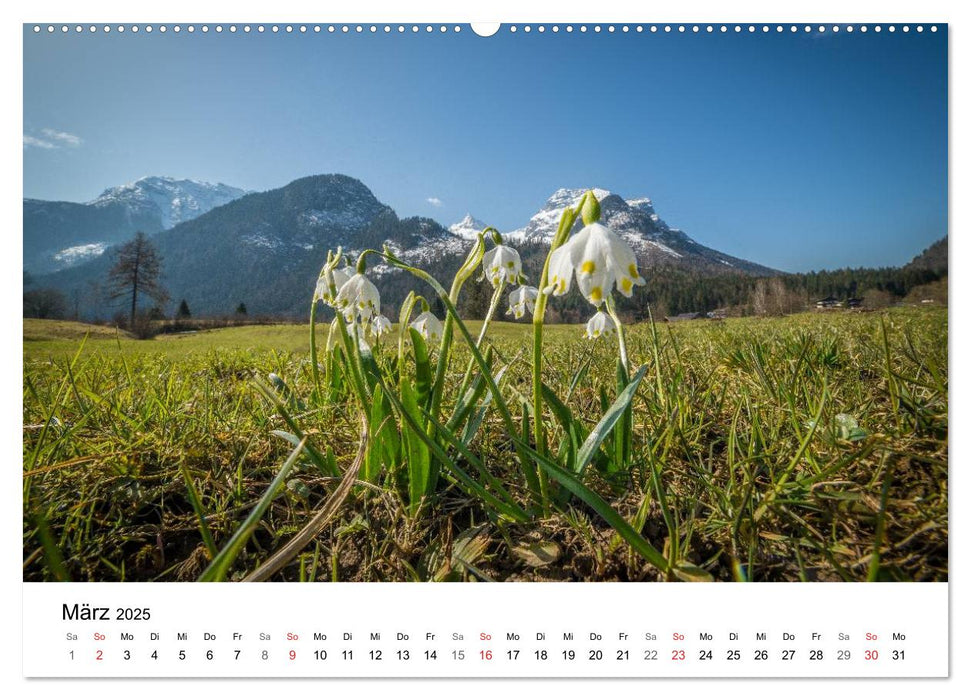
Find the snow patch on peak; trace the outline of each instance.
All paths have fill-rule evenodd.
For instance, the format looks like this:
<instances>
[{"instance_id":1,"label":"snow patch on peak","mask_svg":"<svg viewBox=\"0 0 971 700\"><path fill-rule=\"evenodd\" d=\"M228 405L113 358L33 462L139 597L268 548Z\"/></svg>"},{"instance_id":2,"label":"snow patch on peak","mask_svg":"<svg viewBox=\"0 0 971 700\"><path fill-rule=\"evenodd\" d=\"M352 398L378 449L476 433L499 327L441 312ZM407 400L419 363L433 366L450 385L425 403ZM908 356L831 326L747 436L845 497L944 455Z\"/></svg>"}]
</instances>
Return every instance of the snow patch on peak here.
<instances>
[{"instance_id":1,"label":"snow patch on peak","mask_svg":"<svg viewBox=\"0 0 971 700\"><path fill-rule=\"evenodd\" d=\"M208 182L159 176L147 176L122 186L107 189L89 204L98 207L119 203L126 205L133 211L154 211L159 215L163 229L167 229L180 223L193 219L217 207L230 202L246 194L245 190L218 183L214 184Z\"/></svg>"},{"instance_id":2,"label":"snow patch on peak","mask_svg":"<svg viewBox=\"0 0 971 700\"><path fill-rule=\"evenodd\" d=\"M627 204L632 208L642 210L650 213L654 212L653 202L650 198L645 197L641 198L638 198L626 200Z\"/></svg>"},{"instance_id":3,"label":"snow patch on peak","mask_svg":"<svg viewBox=\"0 0 971 700\"><path fill-rule=\"evenodd\" d=\"M486 224L467 213L462 220L451 225L448 230L453 234L462 238L471 240L476 238L477 234L486 228Z\"/></svg>"},{"instance_id":4,"label":"snow patch on peak","mask_svg":"<svg viewBox=\"0 0 971 700\"><path fill-rule=\"evenodd\" d=\"M92 243L78 245L66 248L54 254L53 258L60 266L64 268L73 266L85 261L102 255L108 246L108 242L96 242Z\"/></svg>"}]
</instances>

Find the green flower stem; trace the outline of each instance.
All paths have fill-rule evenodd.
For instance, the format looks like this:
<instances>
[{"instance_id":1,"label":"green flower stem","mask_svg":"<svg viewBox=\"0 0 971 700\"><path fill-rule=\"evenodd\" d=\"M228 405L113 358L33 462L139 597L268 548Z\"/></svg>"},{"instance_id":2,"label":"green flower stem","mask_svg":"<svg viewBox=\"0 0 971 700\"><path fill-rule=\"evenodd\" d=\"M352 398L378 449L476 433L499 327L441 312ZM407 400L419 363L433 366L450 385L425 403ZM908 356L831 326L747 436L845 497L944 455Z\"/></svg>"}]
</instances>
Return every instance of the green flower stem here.
<instances>
[{"instance_id":1,"label":"green flower stem","mask_svg":"<svg viewBox=\"0 0 971 700\"><path fill-rule=\"evenodd\" d=\"M487 314L485 318L476 343L477 347L481 347L482 343L484 339L489 325L496 311L501 300L501 297L506 285L506 281L503 277L494 291Z\"/></svg>"},{"instance_id":2,"label":"green flower stem","mask_svg":"<svg viewBox=\"0 0 971 700\"><path fill-rule=\"evenodd\" d=\"M358 347L352 347L343 314L336 310L336 316L341 337L354 388L360 401L365 414L369 415L370 397L358 359ZM319 373L317 368L316 339L315 335L316 305L316 297L311 314L311 354L315 384L319 391ZM329 268L331 269L341 260L340 247L337 255L332 259L328 258L328 262L321 274ZM331 282L329 289L330 294L336 299L337 291L335 285ZM363 252L358 262L359 269L363 264L364 255ZM357 345L356 339L353 345Z\"/></svg>"},{"instance_id":3,"label":"green flower stem","mask_svg":"<svg viewBox=\"0 0 971 700\"><path fill-rule=\"evenodd\" d=\"M414 291L409 293L402 305L399 316L398 343L398 366L399 388L402 380L405 375L404 371L405 363L405 337L408 332L409 323L413 312L414 306L420 301L424 301L421 297L414 294Z\"/></svg>"},{"instance_id":4,"label":"green flower stem","mask_svg":"<svg viewBox=\"0 0 971 700\"><path fill-rule=\"evenodd\" d=\"M542 286L534 307L533 330L532 394L533 412L533 432L535 448L540 455L545 457L547 453L546 447L545 428L543 420L542 372L543 320L546 304L546 296L542 290L547 283L548 259L541 280ZM547 514L549 500L547 479L544 473L539 471L540 491L544 516Z\"/></svg>"},{"instance_id":5,"label":"green flower stem","mask_svg":"<svg viewBox=\"0 0 971 700\"><path fill-rule=\"evenodd\" d=\"M624 437L614 444L620 446L615 448L615 454L617 461L622 468L626 468L630 458L632 442L633 418L632 408L630 404L624 409L618 434ZM630 382L630 372L624 327L616 311L612 294L608 293L605 300L607 312L615 324L618 342L621 365L623 369L623 382ZM618 393L625 389L618 383Z\"/></svg>"},{"instance_id":6,"label":"green flower stem","mask_svg":"<svg viewBox=\"0 0 971 700\"><path fill-rule=\"evenodd\" d=\"M496 311L501 300L502 294L506 286L506 281L503 277L495 290L493 295L485 318L476 343L476 347L481 349L489 325ZM474 358L470 358L469 363L462 380L458 394L461 399L467 389L475 363Z\"/></svg>"},{"instance_id":7,"label":"green flower stem","mask_svg":"<svg viewBox=\"0 0 971 700\"><path fill-rule=\"evenodd\" d=\"M439 415L445 381L445 376L449 362L456 314L452 310L457 306L459 293L463 285L472 275L481 262L485 247L483 235L481 232L462 266L455 275L448 297L450 304L446 314L440 347L440 352L432 392L430 408L431 415L437 420Z\"/></svg>"},{"instance_id":8,"label":"green flower stem","mask_svg":"<svg viewBox=\"0 0 971 700\"><path fill-rule=\"evenodd\" d=\"M321 394L320 376L318 365L318 356L316 342L316 322L318 303L318 299L315 291L312 301L310 317L310 350L312 365L312 376L314 383L316 398L319 401ZM324 275L327 269L327 264L319 272L318 279Z\"/></svg>"},{"instance_id":9,"label":"green flower stem","mask_svg":"<svg viewBox=\"0 0 971 700\"><path fill-rule=\"evenodd\" d=\"M613 321L616 327L621 362L625 372L629 377L630 373L624 327L616 312L615 305L611 294L607 294L605 302L607 312Z\"/></svg>"},{"instance_id":10,"label":"green flower stem","mask_svg":"<svg viewBox=\"0 0 971 700\"><path fill-rule=\"evenodd\" d=\"M321 397L321 387L320 374L318 364L318 355L316 341L316 321L318 302L316 294L312 302L310 317L310 353L311 359L312 377L314 385L314 395L315 401L319 401Z\"/></svg>"},{"instance_id":11,"label":"green flower stem","mask_svg":"<svg viewBox=\"0 0 971 700\"><path fill-rule=\"evenodd\" d=\"M548 294L546 290L549 284L549 269L552 255L567 239L586 198L585 194L576 209L566 208L562 214L559 226L544 264L539 284L539 292L534 306L533 321L532 393L533 415L533 432L536 451L543 456L547 454L545 430L543 419L542 375L543 361L543 327ZM544 471L539 471L542 504L545 514L549 503L547 478Z\"/></svg>"},{"instance_id":12,"label":"green flower stem","mask_svg":"<svg viewBox=\"0 0 971 700\"><path fill-rule=\"evenodd\" d=\"M359 349L356 332L353 341L347 328L347 324L342 313L338 312L336 316L341 337L354 386L365 415L370 415L371 396L363 377L363 372L360 365L359 356Z\"/></svg>"}]
</instances>

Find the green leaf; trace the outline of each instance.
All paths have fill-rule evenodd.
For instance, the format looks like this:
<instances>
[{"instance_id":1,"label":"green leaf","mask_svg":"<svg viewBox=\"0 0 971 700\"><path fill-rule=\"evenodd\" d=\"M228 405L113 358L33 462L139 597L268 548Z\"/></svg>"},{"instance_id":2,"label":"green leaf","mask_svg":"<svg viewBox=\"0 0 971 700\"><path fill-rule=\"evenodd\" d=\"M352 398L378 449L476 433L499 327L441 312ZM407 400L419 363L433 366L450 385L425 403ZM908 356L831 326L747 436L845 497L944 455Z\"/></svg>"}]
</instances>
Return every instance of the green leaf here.
<instances>
[{"instance_id":1,"label":"green leaf","mask_svg":"<svg viewBox=\"0 0 971 700\"><path fill-rule=\"evenodd\" d=\"M693 582L710 582L714 580L711 574L704 569L688 562L681 562L676 564L673 570L674 575L682 581Z\"/></svg>"},{"instance_id":2,"label":"green leaf","mask_svg":"<svg viewBox=\"0 0 971 700\"><path fill-rule=\"evenodd\" d=\"M841 413L834 416L834 424L838 437L843 440L852 441L857 441L865 439L868 435L866 431L861 428L856 418L849 414Z\"/></svg>"},{"instance_id":3,"label":"green leaf","mask_svg":"<svg viewBox=\"0 0 971 700\"><path fill-rule=\"evenodd\" d=\"M369 420L369 432L368 451L362 471L362 478L369 483L376 483L383 467L390 467L396 462L398 441L397 426L388 401L385 395L381 384L377 384L374 388L373 399Z\"/></svg>"},{"instance_id":4,"label":"green leaf","mask_svg":"<svg viewBox=\"0 0 971 700\"><path fill-rule=\"evenodd\" d=\"M431 462L428 445L421 439L425 432L420 428L421 427L402 426L402 434L407 462L409 502L409 511L414 516L420 508L423 498L431 492ZM414 422L415 426L423 426L424 422L419 406L416 392L408 378L402 378L400 384L402 409Z\"/></svg>"},{"instance_id":5,"label":"green leaf","mask_svg":"<svg viewBox=\"0 0 971 700\"><path fill-rule=\"evenodd\" d=\"M280 430L273 430L269 432L275 436L279 437L289 442L294 446L298 445L301 439L295 435L295 434Z\"/></svg>"},{"instance_id":6,"label":"green leaf","mask_svg":"<svg viewBox=\"0 0 971 700\"><path fill-rule=\"evenodd\" d=\"M308 486L302 481L296 478L288 481L286 485L288 490L294 493L300 498L307 501L311 496L311 492Z\"/></svg>"},{"instance_id":7,"label":"green leaf","mask_svg":"<svg viewBox=\"0 0 971 700\"><path fill-rule=\"evenodd\" d=\"M478 497L514 522L526 522L529 516L502 487L500 482L487 472L478 457L468 451L464 444L447 429L429 417L429 421L439 434L452 444L461 455L478 469L483 479L492 485L507 500L503 500L491 493L457 465L457 461L451 458L439 444L423 432L417 432L421 424L420 420L407 412L398 397L391 393L385 394L401 415L403 423L402 429L404 433L404 423L408 424L410 431L425 443L432 454L456 479L469 493Z\"/></svg>"},{"instance_id":8,"label":"green leaf","mask_svg":"<svg viewBox=\"0 0 971 700\"><path fill-rule=\"evenodd\" d=\"M432 373L427 344L416 329L408 328L413 346L416 366L415 371L415 392L418 405L427 407L431 391Z\"/></svg>"},{"instance_id":9,"label":"green leaf","mask_svg":"<svg viewBox=\"0 0 971 700\"><path fill-rule=\"evenodd\" d=\"M607 471L616 472L624 471L629 463L632 438L633 414L630 404L625 409L614 431L611 466ZM628 372L619 358L616 364L616 379L618 396L629 384Z\"/></svg>"},{"instance_id":10,"label":"green leaf","mask_svg":"<svg viewBox=\"0 0 971 700\"><path fill-rule=\"evenodd\" d=\"M538 466L594 510L638 553L663 572L668 572L669 565L665 557L637 532L599 495L587 487L573 475L559 467L524 443L521 447L530 454ZM640 380L635 375L635 383ZM643 376L642 370L638 375Z\"/></svg>"},{"instance_id":11,"label":"green leaf","mask_svg":"<svg viewBox=\"0 0 971 700\"><path fill-rule=\"evenodd\" d=\"M540 568L556 562L560 557L562 552L559 546L554 542L535 542L522 545L513 546L510 551L515 556L528 566L535 568Z\"/></svg>"},{"instance_id":12,"label":"green leaf","mask_svg":"<svg viewBox=\"0 0 971 700\"><path fill-rule=\"evenodd\" d=\"M591 431L582 445L579 449L575 473L581 475L595 455L600 445L605 439L631 402L636 391L647 370L647 365L643 365L635 374L631 381L607 410L596 426Z\"/></svg>"},{"instance_id":13,"label":"green leaf","mask_svg":"<svg viewBox=\"0 0 971 700\"><path fill-rule=\"evenodd\" d=\"M437 543L429 547L422 556L422 567L427 573L427 578L432 581L451 581L460 580L463 569L474 569L475 564L485 555L489 545L488 527L485 523L471 528L457 535L448 553L444 552L442 546Z\"/></svg>"},{"instance_id":14,"label":"green leaf","mask_svg":"<svg viewBox=\"0 0 971 700\"><path fill-rule=\"evenodd\" d=\"M361 361L361 366L363 370L364 378L370 391L373 392L381 376L381 371L374 357L371 349L367 345L359 347L359 353Z\"/></svg>"}]
</instances>

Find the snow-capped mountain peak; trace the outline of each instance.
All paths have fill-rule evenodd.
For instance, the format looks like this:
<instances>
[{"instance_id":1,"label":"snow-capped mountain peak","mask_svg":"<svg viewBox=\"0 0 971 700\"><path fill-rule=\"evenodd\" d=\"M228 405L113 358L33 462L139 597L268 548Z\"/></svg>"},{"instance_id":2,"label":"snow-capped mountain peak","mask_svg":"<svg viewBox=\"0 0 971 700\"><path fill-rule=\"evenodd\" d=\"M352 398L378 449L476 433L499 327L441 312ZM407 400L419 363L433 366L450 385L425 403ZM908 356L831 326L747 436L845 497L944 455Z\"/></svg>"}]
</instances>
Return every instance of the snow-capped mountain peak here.
<instances>
[{"instance_id":1,"label":"snow-capped mountain peak","mask_svg":"<svg viewBox=\"0 0 971 700\"><path fill-rule=\"evenodd\" d=\"M585 188L560 188L553 193L546 203L547 207L553 206L561 208L568 206L575 206L589 189ZM608 190L593 187L592 191L598 200L602 200L613 194Z\"/></svg>"},{"instance_id":2,"label":"snow-capped mountain peak","mask_svg":"<svg viewBox=\"0 0 971 700\"><path fill-rule=\"evenodd\" d=\"M544 205L530 220L523 228L504 234L506 238L517 241L530 242L550 242L557 231L563 210L567 207L575 207L589 188L559 188L547 200ZM594 187L593 192L600 202L613 195L610 191Z\"/></svg>"},{"instance_id":3,"label":"snow-capped mountain peak","mask_svg":"<svg viewBox=\"0 0 971 700\"><path fill-rule=\"evenodd\" d=\"M99 207L121 202L134 211L157 212L160 217L162 229L167 229L196 217L244 195L247 191L220 183L213 184L208 182L159 176L148 176L122 186L107 189L97 198L88 204Z\"/></svg>"},{"instance_id":4,"label":"snow-capped mountain peak","mask_svg":"<svg viewBox=\"0 0 971 700\"><path fill-rule=\"evenodd\" d=\"M601 205L601 222L608 226L631 246L642 265L674 264L719 272L732 269L740 269L761 274L772 270L718 252L699 244L679 229L670 227L656 213L652 200L646 197L627 199L606 189L592 188ZM505 239L522 244L535 244L548 245L556 234L564 208L578 205L587 188L562 188L555 191L524 227L504 234ZM574 233L582 227L579 217L574 228Z\"/></svg>"},{"instance_id":5,"label":"snow-capped mountain peak","mask_svg":"<svg viewBox=\"0 0 971 700\"><path fill-rule=\"evenodd\" d=\"M488 226L474 217L468 212L462 220L453 224L449 227L449 231L455 235L465 239L474 239L478 234Z\"/></svg>"}]
</instances>

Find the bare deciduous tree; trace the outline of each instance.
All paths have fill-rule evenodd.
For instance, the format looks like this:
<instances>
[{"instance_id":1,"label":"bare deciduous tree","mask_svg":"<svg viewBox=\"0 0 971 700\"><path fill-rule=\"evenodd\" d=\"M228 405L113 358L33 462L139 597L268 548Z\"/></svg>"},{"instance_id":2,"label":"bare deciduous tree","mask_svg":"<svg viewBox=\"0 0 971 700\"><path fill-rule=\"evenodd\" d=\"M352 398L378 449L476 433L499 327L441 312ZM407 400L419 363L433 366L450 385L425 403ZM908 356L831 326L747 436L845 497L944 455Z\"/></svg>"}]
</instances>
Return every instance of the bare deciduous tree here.
<instances>
[{"instance_id":1,"label":"bare deciduous tree","mask_svg":"<svg viewBox=\"0 0 971 700\"><path fill-rule=\"evenodd\" d=\"M764 279L759 279L753 289L750 302L752 307L753 313L760 316L767 314L767 286Z\"/></svg>"},{"instance_id":2,"label":"bare deciduous tree","mask_svg":"<svg viewBox=\"0 0 971 700\"><path fill-rule=\"evenodd\" d=\"M109 272L108 284L110 299L115 300L125 298L130 299L129 327L134 328L139 296L148 296L161 306L167 299L167 293L161 286L159 280L161 271L162 259L155 247L143 232L137 232L135 238L121 246L117 251L115 264Z\"/></svg>"}]
</instances>

